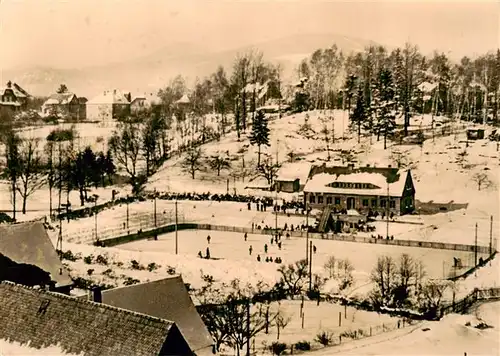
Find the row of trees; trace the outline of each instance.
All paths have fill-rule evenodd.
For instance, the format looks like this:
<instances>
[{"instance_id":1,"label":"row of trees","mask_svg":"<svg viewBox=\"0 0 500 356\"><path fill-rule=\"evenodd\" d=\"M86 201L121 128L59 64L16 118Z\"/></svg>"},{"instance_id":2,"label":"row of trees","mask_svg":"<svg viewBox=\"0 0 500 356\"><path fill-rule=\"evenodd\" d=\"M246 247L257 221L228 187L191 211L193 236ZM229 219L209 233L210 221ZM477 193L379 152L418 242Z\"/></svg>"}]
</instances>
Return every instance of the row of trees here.
<instances>
[{"instance_id":1,"label":"row of trees","mask_svg":"<svg viewBox=\"0 0 500 356\"><path fill-rule=\"evenodd\" d=\"M74 142L75 136L73 130L55 130L47 136L45 145L41 146L41 139L34 137L22 137L11 127L4 127L2 131L2 138L5 148L5 165L1 176L9 182L10 196L13 208L13 218L16 219L17 195L21 197L22 211L25 215L27 208L27 200L37 190L44 186L49 186L49 206L51 215L53 208L53 190L56 189L58 193L57 211L61 211L62 196L66 192L66 204L69 204L69 195L72 190L79 190L81 205L90 199L88 195L89 188L111 184L115 169L114 163L110 153L94 152L89 146L81 150L76 149Z\"/></svg>"},{"instance_id":2,"label":"row of trees","mask_svg":"<svg viewBox=\"0 0 500 356\"><path fill-rule=\"evenodd\" d=\"M228 119L231 114L238 136L248 128L249 113L252 113L250 118L255 118L256 109L269 99L281 100L281 82L282 70L279 65L273 65L265 60L262 53L258 51L248 51L237 56L229 73L220 65L215 72L201 79L197 78L192 89L188 90L185 79L181 76L177 76L165 87L159 90L159 96L166 115L171 121L175 118L177 130L184 134L188 126L192 132L201 132L203 140L206 127L206 115L212 112L216 114L217 122L217 130L219 135L224 135L230 123ZM189 92L189 102L176 106L176 102Z\"/></svg>"},{"instance_id":3,"label":"row of trees","mask_svg":"<svg viewBox=\"0 0 500 356\"><path fill-rule=\"evenodd\" d=\"M440 307L446 290L450 287L449 281L431 280L426 278L427 274L422 261L415 260L407 254L402 254L397 261L390 256L380 256L377 260L377 262L371 273L370 278L374 284L374 288L370 296L372 304L377 307L412 308L416 308L430 317L436 317Z\"/></svg>"},{"instance_id":4,"label":"row of trees","mask_svg":"<svg viewBox=\"0 0 500 356\"><path fill-rule=\"evenodd\" d=\"M268 332L271 327L276 327L278 338L281 330L286 327L290 319L280 307L280 300L290 298L292 299L306 295L310 298L319 299L320 292L326 280L335 278L339 283L339 293L353 285L354 280L353 275L354 267L348 259L339 259L331 255L324 265L327 278L315 274L311 276L307 260L299 260L294 263L281 265L278 270L281 279L271 288L260 281L256 286L242 284L239 280L218 284L211 276L202 275L205 285L193 294L200 303L199 312L216 343L217 350L223 344L237 349L238 354L259 333ZM428 280L423 262L412 259L408 254L402 254L397 261L389 256L380 256L370 275L370 280L374 286L367 302L376 310L384 307L411 309L417 308L429 317L436 317L441 306L445 292L449 285L448 281Z\"/></svg>"},{"instance_id":5,"label":"row of trees","mask_svg":"<svg viewBox=\"0 0 500 356\"><path fill-rule=\"evenodd\" d=\"M318 49L308 58L302 61L298 68L298 77L308 79L306 91L310 99L309 107L317 109L346 107L350 111L356 95L360 89L369 107L374 97L375 84L379 79L382 70L390 70L393 74L393 80L395 88L395 105L400 113L405 117L405 129L411 117L416 112L441 114L451 117L457 114L469 117L480 116L484 118L490 108L494 119L498 119L498 98L500 91L500 50L474 58L464 57L458 63L454 63L446 54L436 52L430 57L424 56L417 47L407 43L403 47L389 51L385 46L367 46L364 51L345 55L334 46L326 49Z\"/></svg>"}]
</instances>

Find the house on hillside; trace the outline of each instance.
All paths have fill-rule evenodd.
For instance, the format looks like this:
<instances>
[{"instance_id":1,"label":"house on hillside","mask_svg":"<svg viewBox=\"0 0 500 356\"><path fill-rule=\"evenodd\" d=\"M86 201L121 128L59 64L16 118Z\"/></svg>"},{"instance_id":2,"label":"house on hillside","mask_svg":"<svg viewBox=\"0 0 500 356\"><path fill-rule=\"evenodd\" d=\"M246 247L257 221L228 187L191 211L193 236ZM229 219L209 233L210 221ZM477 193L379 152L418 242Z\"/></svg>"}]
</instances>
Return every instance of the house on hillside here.
<instances>
[{"instance_id":1,"label":"house on hillside","mask_svg":"<svg viewBox=\"0 0 500 356\"><path fill-rule=\"evenodd\" d=\"M0 224L0 254L3 258L2 263L8 265L12 272L4 275L3 279L13 280L17 282L26 281L32 278L28 274L32 274L31 270L28 266L35 266L40 273L50 274L50 280L55 283L51 288L59 293L69 294L71 288L73 284L68 272L61 262L57 253L42 222L28 222L16 224Z\"/></svg>"},{"instance_id":2,"label":"house on hillside","mask_svg":"<svg viewBox=\"0 0 500 356\"><path fill-rule=\"evenodd\" d=\"M57 347L66 354L99 356L104 355L127 355L142 356L165 355L193 355L185 339L174 322L114 307L42 290L30 288L3 281L0 285L0 302L3 306L0 310L0 339L25 345L31 349L30 355L43 348Z\"/></svg>"},{"instance_id":3,"label":"house on hillside","mask_svg":"<svg viewBox=\"0 0 500 356\"><path fill-rule=\"evenodd\" d=\"M8 109L12 111L21 111L26 110L28 102L30 95L22 88L18 84L8 81L5 87L0 88L0 107Z\"/></svg>"},{"instance_id":4,"label":"house on hillside","mask_svg":"<svg viewBox=\"0 0 500 356\"><path fill-rule=\"evenodd\" d=\"M181 277L177 276L170 278L128 286L110 289L102 291L102 296L101 303L149 315L158 318L169 320L175 323L186 340L189 345L191 350L197 355L211 355L214 343L212 338L196 309L192 301Z\"/></svg>"},{"instance_id":5,"label":"house on hillside","mask_svg":"<svg viewBox=\"0 0 500 356\"><path fill-rule=\"evenodd\" d=\"M329 207L339 210L349 210L353 209L362 212L390 212L400 215L410 213L415 209L415 189L410 170L402 170L390 167L361 167L355 168L353 164L346 166L328 166L324 165L312 167L307 183L304 188L304 203L314 209L321 209Z\"/></svg>"},{"instance_id":6,"label":"house on hillside","mask_svg":"<svg viewBox=\"0 0 500 356\"><path fill-rule=\"evenodd\" d=\"M130 92L115 90L111 91L106 91L90 100L86 104L86 114L88 120L104 122L113 121L128 116L130 113L130 108L131 96Z\"/></svg>"},{"instance_id":7,"label":"house on hillside","mask_svg":"<svg viewBox=\"0 0 500 356\"><path fill-rule=\"evenodd\" d=\"M298 192L303 190L307 181L311 168L311 164L308 162L295 162L293 163L286 163L281 166L277 173L277 177L275 181L277 191L285 192L289 193Z\"/></svg>"},{"instance_id":8,"label":"house on hillside","mask_svg":"<svg viewBox=\"0 0 500 356\"><path fill-rule=\"evenodd\" d=\"M86 119L86 105L87 99L78 97L73 93L59 93L53 94L46 100L42 106L42 113L46 115L52 115L59 116L63 118L69 118L77 120L82 121Z\"/></svg>"},{"instance_id":9,"label":"house on hillside","mask_svg":"<svg viewBox=\"0 0 500 356\"><path fill-rule=\"evenodd\" d=\"M130 106L130 111L132 114L140 112L151 108L156 105L160 105L161 101L160 100L157 96L152 93L146 94L145 92L145 94L134 97L131 101Z\"/></svg>"}]
</instances>

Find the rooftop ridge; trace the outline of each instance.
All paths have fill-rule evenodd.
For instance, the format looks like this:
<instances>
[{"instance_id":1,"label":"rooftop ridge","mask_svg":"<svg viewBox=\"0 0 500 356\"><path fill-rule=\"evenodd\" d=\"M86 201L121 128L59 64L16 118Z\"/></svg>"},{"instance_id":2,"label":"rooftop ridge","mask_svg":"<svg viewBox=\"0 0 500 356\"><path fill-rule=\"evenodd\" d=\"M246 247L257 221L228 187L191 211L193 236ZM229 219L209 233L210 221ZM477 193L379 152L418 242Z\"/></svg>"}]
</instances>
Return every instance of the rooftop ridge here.
<instances>
[{"instance_id":1,"label":"rooftop ridge","mask_svg":"<svg viewBox=\"0 0 500 356\"><path fill-rule=\"evenodd\" d=\"M137 312L101 303L99 303L85 299L72 297L67 295L55 292L43 290L39 288L31 287L26 286L9 281L2 281L1 284L6 285L13 289L20 289L35 292L39 294L47 294L61 299L70 300L77 303L87 304L97 308L101 307L101 308L123 312L127 314L140 317L147 320L157 322L166 325L171 326L175 324L175 322L168 320Z\"/></svg>"},{"instance_id":2,"label":"rooftop ridge","mask_svg":"<svg viewBox=\"0 0 500 356\"><path fill-rule=\"evenodd\" d=\"M127 286L128 285L119 286L117 287L104 290L101 292L105 293L112 290L113 291L118 290L125 289L137 286L142 286L162 281L167 280L175 279L179 279L183 282L181 274L175 274L177 275L172 275L162 278L154 280L151 281L151 280L138 283Z\"/></svg>"}]
</instances>

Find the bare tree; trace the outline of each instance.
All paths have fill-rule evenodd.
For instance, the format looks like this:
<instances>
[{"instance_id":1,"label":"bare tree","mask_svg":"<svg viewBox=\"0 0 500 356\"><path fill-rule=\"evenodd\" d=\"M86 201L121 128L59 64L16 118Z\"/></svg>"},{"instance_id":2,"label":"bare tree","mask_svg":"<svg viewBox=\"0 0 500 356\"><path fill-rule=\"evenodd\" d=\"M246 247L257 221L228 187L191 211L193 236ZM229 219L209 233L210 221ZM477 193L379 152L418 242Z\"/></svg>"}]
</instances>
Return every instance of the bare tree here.
<instances>
[{"instance_id":1,"label":"bare tree","mask_svg":"<svg viewBox=\"0 0 500 356\"><path fill-rule=\"evenodd\" d=\"M406 254L401 254L399 261L396 286L394 292L394 297L395 301L398 306L402 306L406 302L410 296L412 289L416 284L417 275L418 273L417 269L417 265L410 255Z\"/></svg>"},{"instance_id":2,"label":"bare tree","mask_svg":"<svg viewBox=\"0 0 500 356\"><path fill-rule=\"evenodd\" d=\"M489 177L486 173L482 172L478 172L473 175L472 180L477 184L479 192L481 189L482 188L489 188L493 183L489 178Z\"/></svg>"},{"instance_id":3,"label":"bare tree","mask_svg":"<svg viewBox=\"0 0 500 356\"><path fill-rule=\"evenodd\" d=\"M264 177L269 185L272 185L277 173L280 166L271 162L267 161L267 162L262 164L258 167L258 171L260 175Z\"/></svg>"},{"instance_id":4,"label":"bare tree","mask_svg":"<svg viewBox=\"0 0 500 356\"><path fill-rule=\"evenodd\" d=\"M119 126L117 131L113 132L112 136L109 140L109 146L113 154L114 159L118 164L129 176L131 185L135 188L138 183L138 178L140 174L137 169L138 161L140 157L141 147L141 136L137 125L130 123L124 123Z\"/></svg>"},{"instance_id":5,"label":"bare tree","mask_svg":"<svg viewBox=\"0 0 500 356\"><path fill-rule=\"evenodd\" d=\"M4 133L5 137L3 139L5 143L5 156L6 166L4 172L4 176L8 177L9 183L9 189L11 194L12 210L13 216L13 220L16 220L16 205L17 185L20 168L19 146L21 140L17 134L10 128L6 128Z\"/></svg>"},{"instance_id":6,"label":"bare tree","mask_svg":"<svg viewBox=\"0 0 500 356\"><path fill-rule=\"evenodd\" d=\"M231 167L231 163L228 158L228 157L219 153L215 155L212 155L209 161L210 167L215 170L217 171L217 176L221 176L220 175L221 170L230 168Z\"/></svg>"},{"instance_id":7,"label":"bare tree","mask_svg":"<svg viewBox=\"0 0 500 356\"><path fill-rule=\"evenodd\" d=\"M397 279L397 270L396 265L392 257L388 256L379 256L376 265L373 269L370 276L371 281L375 284L375 288L372 294L372 299L375 304L380 306L387 305L391 302L392 293Z\"/></svg>"},{"instance_id":8,"label":"bare tree","mask_svg":"<svg viewBox=\"0 0 500 356\"><path fill-rule=\"evenodd\" d=\"M352 273L354 271L354 267L350 261L349 259L342 259L338 260L338 278L340 282L340 287L338 289L343 290L351 286L354 280Z\"/></svg>"},{"instance_id":9,"label":"bare tree","mask_svg":"<svg viewBox=\"0 0 500 356\"><path fill-rule=\"evenodd\" d=\"M406 152L396 151L392 151L390 157L391 161L392 161L396 164L398 168L406 168L408 164L408 153Z\"/></svg>"},{"instance_id":10,"label":"bare tree","mask_svg":"<svg viewBox=\"0 0 500 356\"><path fill-rule=\"evenodd\" d=\"M277 340L279 340L280 336L280 332L284 329L285 329L291 320L291 316L290 318L283 310L279 309L275 316L275 324L277 328Z\"/></svg>"},{"instance_id":11,"label":"bare tree","mask_svg":"<svg viewBox=\"0 0 500 356\"><path fill-rule=\"evenodd\" d=\"M195 179L195 173L203 168L202 158L203 154L201 147L189 147L186 152L185 156L181 164L183 169L191 174L192 179Z\"/></svg>"},{"instance_id":12,"label":"bare tree","mask_svg":"<svg viewBox=\"0 0 500 356\"><path fill-rule=\"evenodd\" d=\"M38 189L45 183L45 173L43 167L42 160L38 149L39 139L35 138L26 138L21 140L19 148L19 164L18 181L16 188L22 198L22 213L25 214L26 210L27 199Z\"/></svg>"},{"instance_id":13,"label":"bare tree","mask_svg":"<svg viewBox=\"0 0 500 356\"><path fill-rule=\"evenodd\" d=\"M323 267L328 274L330 278L332 278L336 276L336 271L337 261L335 257L333 255L329 257L328 258Z\"/></svg>"},{"instance_id":14,"label":"bare tree","mask_svg":"<svg viewBox=\"0 0 500 356\"><path fill-rule=\"evenodd\" d=\"M306 260L302 259L292 264L286 265L282 265L277 271L282 275L280 280L286 288L288 293L291 297L299 295L303 292L305 288L308 275L308 264Z\"/></svg>"},{"instance_id":15,"label":"bare tree","mask_svg":"<svg viewBox=\"0 0 500 356\"><path fill-rule=\"evenodd\" d=\"M47 180L49 188L49 216L53 217L52 216L52 210L53 206L52 201L52 191L55 185L57 180L56 167L54 163L54 157L55 149L53 141L47 141L44 148L44 152L46 156L46 160Z\"/></svg>"},{"instance_id":16,"label":"bare tree","mask_svg":"<svg viewBox=\"0 0 500 356\"><path fill-rule=\"evenodd\" d=\"M440 281L430 280L423 285L422 292L421 306L429 316L437 316L439 308L442 304L442 300L445 292L448 287L450 287L450 281Z\"/></svg>"}]
</instances>

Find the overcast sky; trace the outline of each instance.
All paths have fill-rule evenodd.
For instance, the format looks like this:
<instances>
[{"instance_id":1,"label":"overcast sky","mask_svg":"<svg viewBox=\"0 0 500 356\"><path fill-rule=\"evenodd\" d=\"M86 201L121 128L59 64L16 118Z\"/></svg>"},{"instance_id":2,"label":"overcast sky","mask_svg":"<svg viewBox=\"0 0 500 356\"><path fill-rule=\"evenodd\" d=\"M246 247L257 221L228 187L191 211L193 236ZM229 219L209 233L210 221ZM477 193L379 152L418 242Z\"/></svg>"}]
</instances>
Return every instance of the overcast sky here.
<instances>
[{"instance_id":1,"label":"overcast sky","mask_svg":"<svg viewBox=\"0 0 500 356\"><path fill-rule=\"evenodd\" d=\"M347 2L306 0L286 1L154 0L81 0L54 1L44 0L0 0L0 68L22 67L35 65L68 68L109 63L146 55L172 43L189 42L214 49L227 49L301 33L334 33L366 39L389 45L400 45L407 41L417 44L425 53L436 49L446 52L451 51L455 57L467 54L473 56L499 47L500 30L499 23L500 9L498 1L453 2L437 2L425 1L411 2L351 1Z\"/></svg>"}]
</instances>

